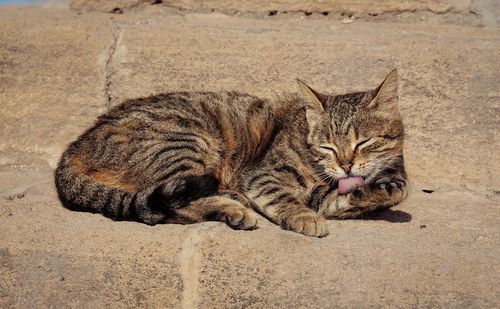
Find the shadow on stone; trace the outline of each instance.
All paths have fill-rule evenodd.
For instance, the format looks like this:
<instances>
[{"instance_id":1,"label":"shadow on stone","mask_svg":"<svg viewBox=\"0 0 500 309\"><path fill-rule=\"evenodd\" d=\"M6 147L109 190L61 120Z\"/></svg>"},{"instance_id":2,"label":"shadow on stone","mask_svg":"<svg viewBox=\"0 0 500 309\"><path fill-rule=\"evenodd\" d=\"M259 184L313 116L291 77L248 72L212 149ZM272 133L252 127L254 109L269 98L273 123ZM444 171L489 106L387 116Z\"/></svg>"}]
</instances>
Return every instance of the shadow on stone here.
<instances>
[{"instance_id":1,"label":"shadow on stone","mask_svg":"<svg viewBox=\"0 0 500 309\"><path fill-rule=\"evenodd\" d=\"M374 213L367 214L362 218L360 219L365 220L381 220L396 223L410 222L412 218L411 214L408 213L400 210L396 210L386 209L387 210L383 210L372 212Z\"/></svg>"}]
</instances>

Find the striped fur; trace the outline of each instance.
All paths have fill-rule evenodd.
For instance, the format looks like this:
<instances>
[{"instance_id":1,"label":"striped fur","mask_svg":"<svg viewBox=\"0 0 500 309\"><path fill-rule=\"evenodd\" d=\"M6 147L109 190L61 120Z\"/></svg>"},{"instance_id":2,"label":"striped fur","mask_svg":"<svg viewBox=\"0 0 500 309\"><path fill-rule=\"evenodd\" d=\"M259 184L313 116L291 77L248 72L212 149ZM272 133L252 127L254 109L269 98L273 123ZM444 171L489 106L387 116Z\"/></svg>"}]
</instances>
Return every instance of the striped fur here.
<instances>
[{"instance_id":1,"label":"striped fur","mask_svg":"<svg viewBox=\"0 0 500 309\"><path fill-rule=\"evenodd\" d=\"M381 207L391 207L406 197L406 178L402 154L403 128L399 114L393 106L396 94L394 87L398 77L391 73L384 83L375 90L338 96L323 95L311 89L300 96L293 95L274 101L234 92L183 92L163 94L124 102L99 118L94 126L82 134L64 153L55 174L56 186L61 200L66 207L75 210L101 213L115 220L133 220L152 225L160 223L190 223L212 220L225 221L235 229L254 229L257 223L253 209L284 228L311 236L325 236L328 232L325 218L352 218ZM346 167L350 168L350 173L365 177L367 185L347 195L339 196L336 187L338 178L346 176ZM324 148L325 143L336 149Z\"/></svg>"}]
</instances>

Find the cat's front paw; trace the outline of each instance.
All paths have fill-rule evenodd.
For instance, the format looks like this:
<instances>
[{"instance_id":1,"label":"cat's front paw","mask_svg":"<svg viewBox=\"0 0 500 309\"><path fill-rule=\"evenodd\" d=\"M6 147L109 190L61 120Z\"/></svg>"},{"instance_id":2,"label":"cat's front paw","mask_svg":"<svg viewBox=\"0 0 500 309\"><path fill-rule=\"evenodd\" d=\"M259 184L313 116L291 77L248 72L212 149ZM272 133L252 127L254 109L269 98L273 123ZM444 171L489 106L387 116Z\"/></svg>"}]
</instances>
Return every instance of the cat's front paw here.
<instances>
[{"instance_id":1,"label":"cat's front paw","mask_svg":"<svg viewBox=\"0 0 500 309\"><path fill-rule=\"evenodd\" d=\"M326 220L320 215L314 212L310 211L311 212L303 212L295 214L289 217L282 225L284 229L290 230L307 236L318 237L323 237L328 235L328 226Z\"/></svg>"},{"instance_id":2,"label":"cat's front paw","mask_svg":"<svg viewBox=\"0 0 500 309\"><path fill-rule=\"evenodd\" d=\"M222 210L220 215L222 216L221 221L225 221L228 225L235 229L247 230L251 230L257 228L257 217L253 211L249 209L242 207L228 207Z\"/></svg>"},{"instance_id":3,"label":"cat's front paw","mask_svg":"<svg viewBox=\"0 0 500 309\"><path fill-rule=\"evenodd\" d=\"M404 187L405 189L405 183L402 181L393 179L389 179L381 178L375 182L375 185L377 189L381 190L391 197L402 198L404 197L405 192Z\"/></svg>"}]
</instances>

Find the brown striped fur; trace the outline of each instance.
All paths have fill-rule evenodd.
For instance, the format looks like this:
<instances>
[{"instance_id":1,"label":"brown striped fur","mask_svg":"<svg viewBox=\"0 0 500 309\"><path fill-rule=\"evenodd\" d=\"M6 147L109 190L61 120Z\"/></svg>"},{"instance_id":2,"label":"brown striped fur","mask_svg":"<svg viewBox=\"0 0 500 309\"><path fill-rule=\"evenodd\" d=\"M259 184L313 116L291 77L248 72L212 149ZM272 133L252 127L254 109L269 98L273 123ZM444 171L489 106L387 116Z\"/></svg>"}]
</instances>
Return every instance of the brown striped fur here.
<instances>
[{"instance_id":1,"label":"brown striped fur","mask_svg":"<svg viewBox=\"0 0 500 309\"><path fill-rule=\"evenodd\" d=\"M286 229L310 236L322 237L328 234L325 218L355 218L375 209L391 207L406 198L406 177L402 155L403 127L397 108L397 74L393 70L379 88L370 91L336 96L321 94L299 81L301 96L292 95L273 101L235 92L183 92L163 94L124 102L100 117L95 124L72 143L63 155L55 174L56 184L60 198L65 206L74 210L98 212L116 220L133 220L153 225L159 223L191 223L209 220L223 221L238 229L254 229L257 223L254 210ZM341 197L337 191L337 180L348 175L364 176L367 185Z\"/></svg>"}]
</instances>

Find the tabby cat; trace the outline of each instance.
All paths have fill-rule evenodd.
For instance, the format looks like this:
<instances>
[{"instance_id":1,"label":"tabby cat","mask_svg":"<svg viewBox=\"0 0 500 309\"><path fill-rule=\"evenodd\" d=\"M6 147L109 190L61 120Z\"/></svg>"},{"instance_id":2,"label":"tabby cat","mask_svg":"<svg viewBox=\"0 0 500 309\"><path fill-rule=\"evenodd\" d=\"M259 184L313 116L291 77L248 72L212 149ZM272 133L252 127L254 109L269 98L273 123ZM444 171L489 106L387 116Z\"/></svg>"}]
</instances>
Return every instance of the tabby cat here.
<instances>
[{"instance_id":1,"label":"tabby cat","mask_svg":"<svg viewBox=\"0 0 500 309\"><path fill-rule=\"evenodd\" d=\"M403 124L397 108L397 73L394 69L375 90L334 96L319 93L298 80L301 95L293 95L274 101L236 92L175 92L126 101L98 118L96 124L81 135L63 154L55 174L55 181L60 199L68 209L101 213L115 220L133 220L152 225L160 223L193 223L208 220L224 221L234 229L256 229L257 221L254 210L285 229L311 236L322 237L328 234L326 219L356 218L376 209L393 207L406 197L406 176L403 159Z\"/></svg>"}]
</instances>

